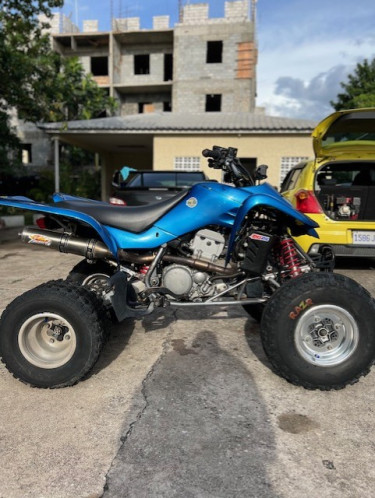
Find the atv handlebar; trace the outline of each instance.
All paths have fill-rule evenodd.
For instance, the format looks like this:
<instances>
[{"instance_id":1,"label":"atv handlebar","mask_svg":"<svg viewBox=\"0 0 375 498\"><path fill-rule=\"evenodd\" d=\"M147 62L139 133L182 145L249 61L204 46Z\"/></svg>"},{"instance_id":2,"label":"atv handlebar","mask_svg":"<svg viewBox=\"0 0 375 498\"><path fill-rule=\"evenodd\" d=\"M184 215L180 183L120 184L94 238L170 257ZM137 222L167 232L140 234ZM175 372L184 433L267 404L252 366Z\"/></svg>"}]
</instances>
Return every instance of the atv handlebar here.
<instances>
[{"instance_id":1,"label":"atv handlebar","mask_svg":"<svg viewBox=\"0 0 375 498\"><path fill-rule=\"evenodd\" d=\"M225 174L224 181L230 182L239 187L250 186L254 186L256 177L254 179L237 157L237 149L232 147L226 148L218 146L213 146L213 150L205 149L201 152L204 157L209 158L208 163L209 167L216 169L222 169Z\"/></svg>"},{"instance_id":2,"label":"atv handlebar","mask_svg":"<svg viewBox=\"0 0 375 498\"><path fill-rule=\"evenodd\" d=\"M220 152L217 150L213 150L205 149L202 151L202 155L207 158L211 158L215 160L221 159L220 158Z\"/></svg>"}]
</instances>

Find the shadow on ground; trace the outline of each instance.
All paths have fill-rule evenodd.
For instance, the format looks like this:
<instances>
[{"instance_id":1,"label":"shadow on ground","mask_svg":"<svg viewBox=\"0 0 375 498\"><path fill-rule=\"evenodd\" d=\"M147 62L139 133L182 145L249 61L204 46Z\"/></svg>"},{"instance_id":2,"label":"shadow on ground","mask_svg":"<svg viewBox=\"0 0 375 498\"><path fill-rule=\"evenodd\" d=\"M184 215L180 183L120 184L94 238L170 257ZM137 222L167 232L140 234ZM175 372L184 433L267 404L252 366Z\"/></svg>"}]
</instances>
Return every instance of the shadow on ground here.
<instances>
[{"instance_id":1,"label":"shadow on ground","mask_svg":"<svg viewBox=\"0 0 375 498\"><path fill-rule=\"evenodd\" d=\"M271 426L267 421L267 411L249 370L239 359L219 346L215 334L203 328L197 332L190 346L186 346L180 334L174 335L171 349L166 352L144 384L145 409L130 431L124 437L124 443L117 456L110 471L104 497L128 496L146 497L151 496L182 496L186 497L205 496L225 497L258 496L278 496L271 487L267 472L274 459L275 441ZM184 331L182 323L175 327Z\"/></svg>"}]
</instances>

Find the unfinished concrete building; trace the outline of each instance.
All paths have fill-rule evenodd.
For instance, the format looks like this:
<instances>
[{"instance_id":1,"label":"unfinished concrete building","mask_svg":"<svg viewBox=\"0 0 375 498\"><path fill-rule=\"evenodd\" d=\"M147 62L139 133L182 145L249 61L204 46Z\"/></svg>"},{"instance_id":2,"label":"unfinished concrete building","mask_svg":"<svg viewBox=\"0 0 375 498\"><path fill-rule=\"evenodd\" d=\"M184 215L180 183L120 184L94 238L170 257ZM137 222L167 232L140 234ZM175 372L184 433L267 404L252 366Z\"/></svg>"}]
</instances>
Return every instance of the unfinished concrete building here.
<instances>
[{"instance_id":1,"label":"unfinished concrete building","mask_svg":"<svg viewBox=\"0 0 375 498\"><path fill-rule=\"evenodd\" d=\"M256 50L254 20L254 12L250 13L249 0L225 1L225 18L209 18L209 3L187 4L182 9L180 22L171 29L168 16L153 17L153 29L140 29L140 18L112 19L112 30L108 32L98 32L98 21L83 21L83 33L71 28L71 32L56 32L56 27L52 32L54 49L64 56L78 56L87 72L92 74L99 85L119 102L118 115L124 115L154 112L186 112L191 113L214 112L253 112L255 105L256 73ZM63 26L61 20L54 25Z\"/></svg>"},{"instance_id":2,"label":"unfinished concrete building","mask_svg":"<svg viewBox=\"0 0 375 498\"><path fill-rule=\"evenodd\" d=\"M202 149L217 145L238 147L244 166L252 169L263 162L269 165L269 180L277 186L290 167L311 154L311 141L309 136L313 128L313 122L266 116L255 109L257 53L255 27L255 0L225 1L224 18L209 18L209 3L187 4L181 9L179 22L172 28L168 16L154 16L152 29L141 29L139 18L112 19L111 31L99 32L97 20L84 21L82 33L60 15L54 20L51 32L54 49L65 57L78 56L88 73L92 74L97 83L118 101L117 116L62 124L52 123L41 126L46 135L54 139L55 149L54 154L55 172L59 167L59 143L69 143L97 153L101 159L102 199L107 201L111 191L111 180L113 171L127 164L137 169L203 170L209 177L221 180L221 172L210 170L200 155Z\"/></svg>"}]
</instances>

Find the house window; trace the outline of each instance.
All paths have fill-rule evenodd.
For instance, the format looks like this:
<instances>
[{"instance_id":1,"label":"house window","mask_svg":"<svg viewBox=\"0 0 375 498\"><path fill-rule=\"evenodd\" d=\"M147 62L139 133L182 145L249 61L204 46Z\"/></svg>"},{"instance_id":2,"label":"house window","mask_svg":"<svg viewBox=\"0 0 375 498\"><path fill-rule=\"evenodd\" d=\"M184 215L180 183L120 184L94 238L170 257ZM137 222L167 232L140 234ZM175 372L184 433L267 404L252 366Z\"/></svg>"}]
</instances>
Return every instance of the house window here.
<instances>
[{"instance_id":1,"label":"house window","mask_svg":"<svg viewBox=\"0 0 375 498\"><path fill-rule=\"evenodd\" d=\"M141 55L134 55L134 74L150 74L150 55L148 54L145 54Z\"/></svg>"},{"instance_id":2,"label":"house window","mask_svg":"<svg viewBox=\"0 0 375 498\"><path fill-rule=\"evenodd\" d=\"M188 156L184 157L175 157L174 160L174 169L180 171L200 171L200 157L198 156Z\"/></svg>"},{"instance_id":3,"label":"house window","mask_svg":"<svg viewBox=\"0 0 375 498\"><path fill-rule=\"evenodd\" d=\"M221 110L221 94L208 94L210 95L206 95L206 100L205 111L208 112L220 112Z\"/></svg>"},{"instance_id":4,"label":"house window","mask_svg":"<svg viewBox=\"0 0 375 498\"><path fill-rule=\"evenodd\" d=\"M207 47L206 62L209 63L221 63L222 61L223 42L221 41L208 41L207 43Z\"/></svg>"},{"instance_id":5,"label":"house window","mask_svg":"<svg viewBox=\"0 0 375 498\"><path fill-rule=\"evenodd\" d=\"M105 57L91 57L91 72L93 76L108 76L108 57L104 56Z\"/></svg>"},{"instance_id":6,"label":"house window","mask_svg":"<svg viewBox=\"0 0 375 498\"><path fill-rule=\"evenodd\" d=\"M280 184L282 183L287 174L293 166L297 165L300 161L305 161L309 158L308 157L302 156L286 156L288 157L283 157L281 158L280 179Z\"/></svg>"},{"instance_id":7,"label":"house window","mask_svg":"<svg viewBox=\"0 0 375 498\"><path fill-rule=\"evenodd\" d=\"M32 144L22 144L21 147L22 163L25 165L31 164L32 162Z\"/></svg>"}]
</instances>

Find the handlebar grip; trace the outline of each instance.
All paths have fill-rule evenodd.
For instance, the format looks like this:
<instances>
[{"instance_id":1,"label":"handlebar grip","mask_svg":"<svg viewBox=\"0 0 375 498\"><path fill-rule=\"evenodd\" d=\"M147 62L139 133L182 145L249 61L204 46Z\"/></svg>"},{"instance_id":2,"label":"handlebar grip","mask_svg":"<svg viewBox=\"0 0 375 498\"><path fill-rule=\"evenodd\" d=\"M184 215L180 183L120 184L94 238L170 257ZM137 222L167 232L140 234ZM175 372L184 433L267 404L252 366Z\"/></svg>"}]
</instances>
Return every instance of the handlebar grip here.
<instances>
[{"instance_id":1,"label":"handlebar grip","mask_svg":"<svg viewBox=\"0 0 375 498\"><path fill-rule=\"evenodd\" d=\"M216 160L221 158L221 155L219 151L215 150L204 149L202 152L202 155L207 158L211 158Z\"/></svg>"}]
</instances>

